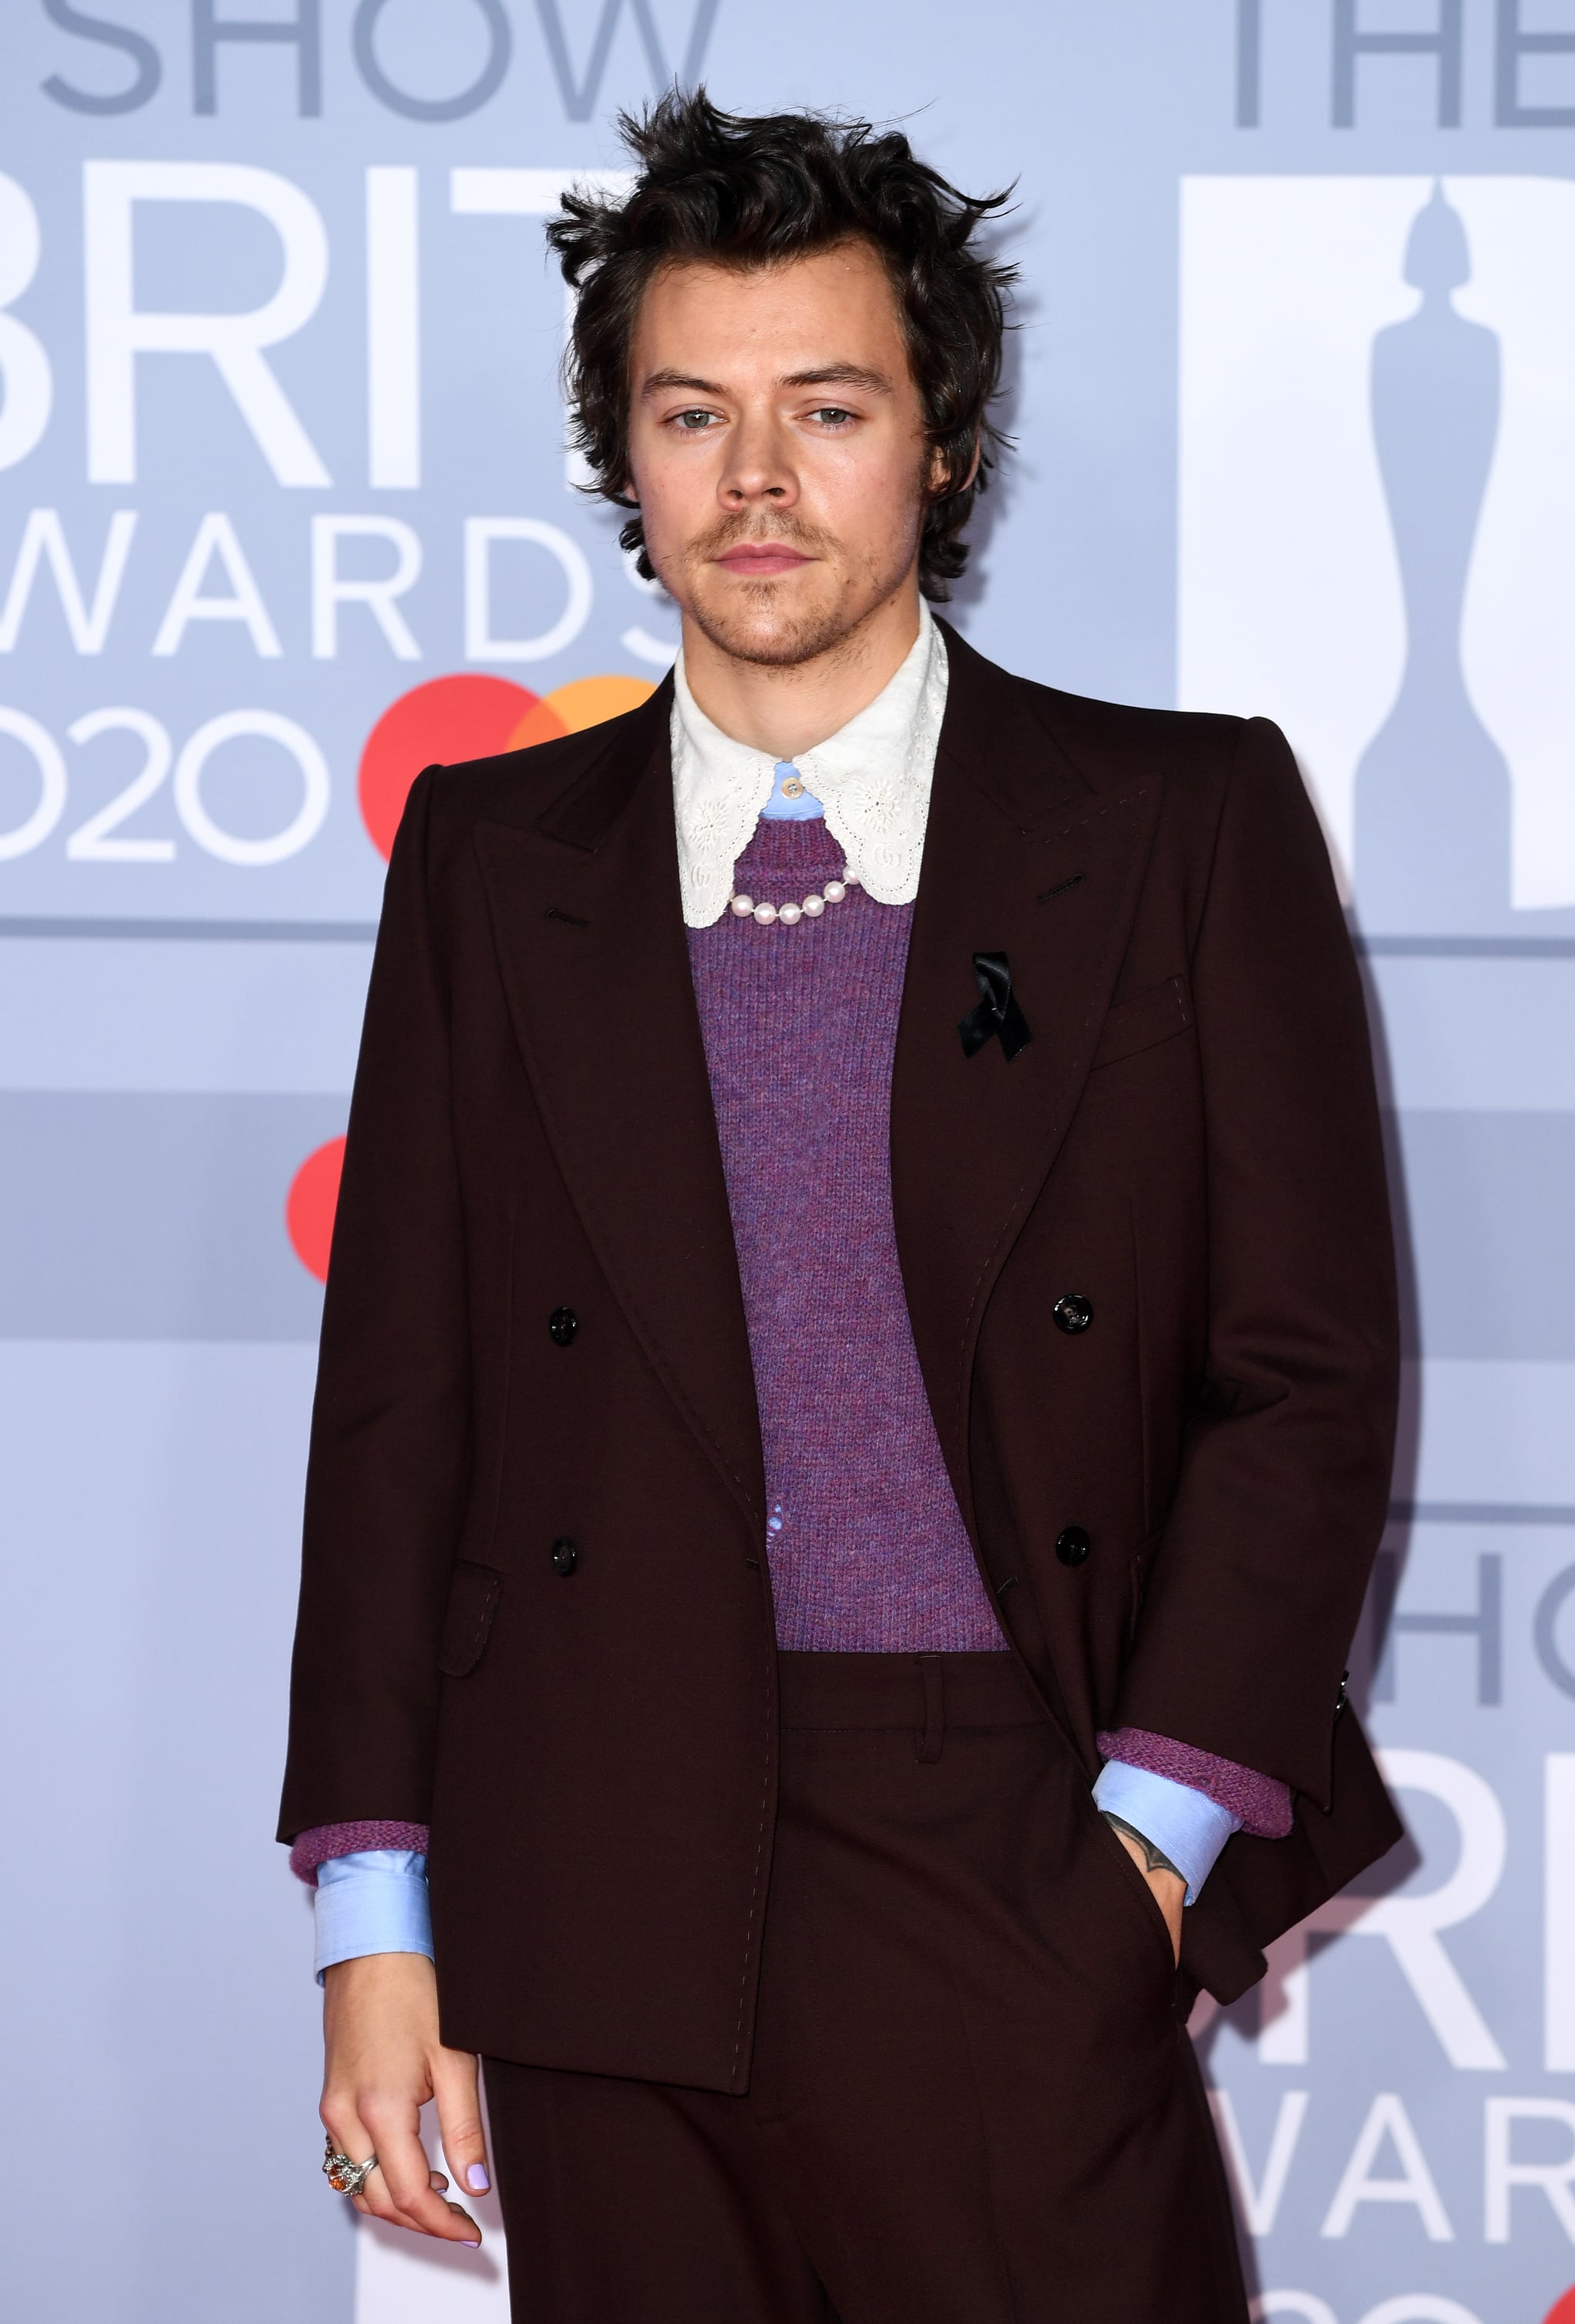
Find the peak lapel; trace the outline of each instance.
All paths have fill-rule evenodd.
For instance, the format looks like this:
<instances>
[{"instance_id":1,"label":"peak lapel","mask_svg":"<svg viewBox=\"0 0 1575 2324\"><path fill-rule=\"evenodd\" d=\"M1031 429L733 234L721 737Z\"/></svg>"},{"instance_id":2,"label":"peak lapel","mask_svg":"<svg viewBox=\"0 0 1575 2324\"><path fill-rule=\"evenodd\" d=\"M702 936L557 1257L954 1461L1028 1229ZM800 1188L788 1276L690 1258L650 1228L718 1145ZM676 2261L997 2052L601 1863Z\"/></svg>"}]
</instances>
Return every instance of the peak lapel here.
<instances>
[{"instance_id":1,"label":"peak lapel","mask_svg":"<svg viewBox=\"0 0 1575 2324\"><path fill-rule=\"evenodd\" d=\"M1082 1092L1127 940L1154 829L1162 784L1156 774L1101 794L1082 775L1036 715L1025 690L947 632L951 677L916 908L894 1067L892 1131L893 1201L898 1246L917 1351L944 1450L965 1516L973 1517L968 1467L969 1394L979 1326L992 1287L1054 1162ZM957 1027L981 999L972 954L1006 954L1014 1000L1032 1038L1009 1062L999 1038L966 1056Z\"/></svg>"},{"instance_id":2,"label":"peak lapel","mask_svg":"<svg viewBox=\"0 0 1575 2324\"><path fill-rule=\"evenodd\" d=\"M757 1407L733 1239L681 911L663 687L649 706L622 723L606 754L531 826L479 825L475 838L493 915L494 936L516 1035L563 1177L609 1281L647 1355L753 1526L764 1525L764 1491Z\"/></svg>"}]
</instances>

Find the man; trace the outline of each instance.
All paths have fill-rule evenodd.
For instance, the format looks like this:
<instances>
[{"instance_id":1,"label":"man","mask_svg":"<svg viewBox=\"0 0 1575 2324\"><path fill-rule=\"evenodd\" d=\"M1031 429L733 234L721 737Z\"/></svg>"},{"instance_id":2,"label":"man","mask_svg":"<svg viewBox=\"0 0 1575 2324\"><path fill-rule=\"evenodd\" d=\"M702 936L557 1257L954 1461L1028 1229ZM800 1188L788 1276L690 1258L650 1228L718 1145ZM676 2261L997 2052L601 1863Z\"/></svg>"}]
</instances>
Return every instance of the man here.
<instances>
[{"instance_id":1,"label":"man","mask_svg":"<svg viewBox=\"0 0 1575 2324\"><path fill-rule=\"evenodd\" d=\"M1113 708L1010 678L934 620L991 455L1006 277L977 247L986 217L886 137L806 115L748 122L675 95L627 131L642 171L624 205L571 198L553 235L579 301L571 380L582 446L684 620L679 667L645 708L585 734L418 780L393 853L357 1080L326 1309L282 1834L318 1884L331 2172L364 2210L447 2240L478 2240L415 2136L430 2094L460 2188L487 2185L474 2060L483 2054L517 2314L563 2323L1220 2324L1246 2314L1227 2195L1184 2021L1200 1983L1228 2000L1262 1971L1261 1947L1389 1846L1398 1829L1342 1690L1342 1665L1386 1508L1397 1369L1392 1257L1362 999L1315 820L1273 726Z\"/></svg>"}]
</instances>

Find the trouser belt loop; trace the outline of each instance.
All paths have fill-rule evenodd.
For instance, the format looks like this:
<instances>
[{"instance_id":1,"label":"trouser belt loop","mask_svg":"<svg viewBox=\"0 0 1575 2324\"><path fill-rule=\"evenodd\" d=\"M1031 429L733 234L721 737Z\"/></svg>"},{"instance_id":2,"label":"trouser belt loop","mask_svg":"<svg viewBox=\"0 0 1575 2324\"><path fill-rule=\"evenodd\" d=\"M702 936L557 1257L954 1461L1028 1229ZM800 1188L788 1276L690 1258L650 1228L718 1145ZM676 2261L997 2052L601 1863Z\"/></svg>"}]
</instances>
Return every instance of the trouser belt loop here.
<instances>
[{"instance_id":1,"label":"trouser belt loop","mask_svg":"<svg viewBox=\"0 0 1575 2324\"><path fill-rule=\"evenodd\" d=\"M924 1654L917 1657L923 1689L924 1726L916 1754L919 1764L933 1764L941 1760L944 1736L944 1661L940 1654Z\"/></svg>"}]
</instances>

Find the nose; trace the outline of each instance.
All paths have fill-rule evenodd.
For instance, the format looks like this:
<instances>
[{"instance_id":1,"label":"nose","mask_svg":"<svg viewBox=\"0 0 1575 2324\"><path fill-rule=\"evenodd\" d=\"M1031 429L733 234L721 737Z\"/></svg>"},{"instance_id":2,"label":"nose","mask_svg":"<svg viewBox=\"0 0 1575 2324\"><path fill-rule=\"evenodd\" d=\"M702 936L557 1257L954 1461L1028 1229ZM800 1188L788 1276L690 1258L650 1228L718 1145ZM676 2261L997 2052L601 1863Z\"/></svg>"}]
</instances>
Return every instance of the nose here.
<instances>
[{"instance_id":1,"label":"nose","mask_svg":"<svg viewBox=\"0 0 1575 2324\"><path fill-rule=\"evenodd\" d=\"M769 415L742 415L729 438L727 462L719 483L719 498L729 513L776 510L794 505L798 496L798 483L786 434Z\"/></svg>"}]
</instances>

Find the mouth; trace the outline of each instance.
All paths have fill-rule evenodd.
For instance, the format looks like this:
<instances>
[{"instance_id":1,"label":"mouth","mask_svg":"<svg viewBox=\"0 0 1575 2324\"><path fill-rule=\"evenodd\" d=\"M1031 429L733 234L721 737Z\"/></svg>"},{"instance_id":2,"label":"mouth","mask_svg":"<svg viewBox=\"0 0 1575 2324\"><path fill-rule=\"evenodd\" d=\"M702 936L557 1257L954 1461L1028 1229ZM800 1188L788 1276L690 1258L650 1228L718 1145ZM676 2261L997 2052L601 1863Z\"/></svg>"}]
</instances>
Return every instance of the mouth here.
<instances>
[{"instance_id":1,"label":"mouth","mask_svg":"<svg viewBox=\"0 0 1575 2324\"><path fill-rule=\"evenodd\" d=\"M714 560L729 572L740 577L754 579L788 572L812 560L797 550L783 543L748 542L738 544Z\"/></svg>"}]
</instances>

